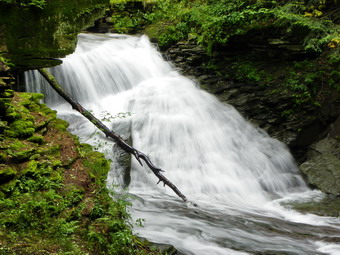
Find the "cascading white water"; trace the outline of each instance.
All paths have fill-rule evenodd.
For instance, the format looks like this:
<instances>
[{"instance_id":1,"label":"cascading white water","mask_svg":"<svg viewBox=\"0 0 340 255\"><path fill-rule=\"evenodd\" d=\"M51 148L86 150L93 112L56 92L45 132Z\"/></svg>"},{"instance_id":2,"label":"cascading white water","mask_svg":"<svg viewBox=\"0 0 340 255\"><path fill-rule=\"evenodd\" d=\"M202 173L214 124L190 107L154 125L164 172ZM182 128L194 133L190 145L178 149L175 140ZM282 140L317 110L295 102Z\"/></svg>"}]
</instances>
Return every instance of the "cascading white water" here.
<instances>
[{"instance_id":1,"label":"cascading white water","mask_svg":"<svg viewBox=\"0 0 340 255\"><path fill-rule=\"evenodd\" d=\"M137 218L146 218L146 225L138 230L140 234L156 242L171 243L186 254L251 254L258 251L263 254L317 254L330 245L321 238L324 234L318 232L319 239L304 240L298 227L292 226L292 222L312 232L318 231L314 224L328 227L326 236L340 237L334 233L340 230L340 221L332 218L327 219L311 215L305 216L284 209L273 199L282 199L292 193L303 194L310 192L299 175L293 159L284 145L248 123L233 107L221 103L213 96L203 91L191 80L181 75L162 59L161 55L145 36L139 37L128 36L81 34L79 38L79 43L75 53L63 59L63 64L51 70L63 87L87 108L92 110L97 117L105 117L104 122L122 135L131 135L134 147L146 153L155 164L165 170L165 174L190 200L199 204L199 208L193 208L180 202L170 189L154 185L158 181L147 168L142 167L133 159L131 169L131 181L128 191L136 196L132 208L132 214ZM61 116L71 122L70 130L79 135L84 140L100 147L113 161L113 168L108 178L108 184L122 184L122 166L118 165L110 146L105 144L105 138L93 135L95 129L68 106L46 84L37 72L28 72L26 78L28 91L38 91L46 94L46 102L57 110ZM120 113L130 113L122 118L111 118ZM332 252L340 247L330 248ZM294 233L292 238L286 233ZM299 243L295 242L298 235Z\"/></svg>"}]
</instances>

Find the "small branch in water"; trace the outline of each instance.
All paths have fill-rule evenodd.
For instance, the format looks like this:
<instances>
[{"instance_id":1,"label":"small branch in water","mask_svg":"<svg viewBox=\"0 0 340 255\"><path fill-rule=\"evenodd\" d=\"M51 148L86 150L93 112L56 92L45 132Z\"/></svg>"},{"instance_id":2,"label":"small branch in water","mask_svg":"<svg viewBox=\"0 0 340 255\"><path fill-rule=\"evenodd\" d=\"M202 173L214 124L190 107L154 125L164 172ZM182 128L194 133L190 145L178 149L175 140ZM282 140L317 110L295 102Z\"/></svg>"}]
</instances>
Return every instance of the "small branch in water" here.
<instances>
[{"instance_id":1,"label":"small branch in water","mask_svg":"<svg viewBox=\"0 0 340 255\"><path fill-rule=\"evenodd\" d=\"M161 172L165 172L163 170L154 166L150 159L143 153L134 148L126 143L121 137L110 130L98 119L91 113L87 110L74 99L61 87L52 74L51 74L45 69L39 69L40 74L42 75L55 91L69 103L71 104L72 108L76 110L89 120L108 137L112 138L122 149L131 154L136 158L139 163L143 166L142 159L151 170L159 179L158 183L161 182L168 186L186 203L187 199L174 184L165 177Z\"/></svg>"}]
</instances>

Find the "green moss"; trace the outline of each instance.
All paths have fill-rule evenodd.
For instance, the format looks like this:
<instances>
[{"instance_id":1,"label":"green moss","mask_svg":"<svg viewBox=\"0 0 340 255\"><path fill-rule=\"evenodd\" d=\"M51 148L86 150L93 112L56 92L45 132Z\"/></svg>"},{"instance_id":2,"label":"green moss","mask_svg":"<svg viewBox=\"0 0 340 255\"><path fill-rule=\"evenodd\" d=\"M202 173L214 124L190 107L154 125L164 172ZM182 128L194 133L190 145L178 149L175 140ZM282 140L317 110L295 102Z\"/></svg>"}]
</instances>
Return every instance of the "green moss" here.
<instances>
[{"instance_id":1,"label":"green moss","mask_svg":"<svg viewBox=\"0 0 340 255\"><path fill-rule=\"evenodd\" d=\"M340 217L340 208L339 197L329 195L321 200L311 201L300 203L292 203L286 204L289 206L303 213L311 213L323 216L338 217Z\"/></svg>"},{"instance_id":2,"label":"green moss","mask_svg":"<svg viewBox=\"0 0 340 255\"><path fill-rule=\"evenodd\" d=\"M23 141L15 139L9 139L9 143L7 143L6 148L11 149L9 150L13 150L15 151L20 150L26 147L25 143Z\"/></svg>"},{"instance_id":3,"label":"green moss","mask_svg":"<svg viewBox=\"0 0 340 255\"><path fill-rule=\"evenodd\" d=\"M35 176L40 174L41 173L41 169L37 167L41 164L37 161L35 160L31 160L33 161L28 162L27 166L22 170L22 174L30 176Z\"/></svg>"},{"instance_id":4,"label":"green moss","mask_svg":"<svg viewBox=\"0 0 340 255\"><path fill-rule=\"evenodd\" d=\"M36 153L36 149L34 148L26 148L28 149L24 150L13 152L15 151L9 150L7 152L10 157L11 157L11 161L12 163L17 162L22 162L31 158L31 156L35 154Z\"/></svg>"},{"instance_id":5,"label":"green moss","mask_svg":"<svg viewBox=\"0 0 340 255\"><path fill-rule=\"evenodd\" d=\"M10 124L10 128L6 130L5 131L5 135L10 136L8 137L26 138L32 135L35 131L34 124L32 121L24 120L16 120Z\"/></svg>"},{"instance_id":6,"label":"green moss","mask_svg":"<svg viewBox=\"0 0 340 255\"><path fill-rule=\"evenodd\" d=\"M44 142L44 137L41 135L34 135L30 137L26 140L40 145L42 145Z\"/></svg>"},{"instance_id":7,"label":"green moss","mask_svg":"<svg viewBox=\"0 0 340 255\"><path fill-rule=\"evenodd\" d=\"M133 236L129 221L129 215L126 210L127 203L123 201L114 202L108 194L105 181L110 165L101 153L93 151L91 145L80 145L78 139L67 132L68 122L56 119L56 113L40 103L41 95L15 93L13 98L5 107L12 109L16 117L5 116L4 127L4 135L0 143L1 154L0 159L5 164L0 164L0 232L1 252L8 254L127 254L143 254ZM29 122L36 131L31 136L25 137L13 136L8 130L15 126L17 121ZM65 139L68 143L68 149L64 147ZM66 156L71 156L70 160L65 161Z\"/></svg>"},{"instance_id":8,"label":"green moss","mask_svg":"<svg viewBox=\"0 0 340 255\"><path fill-rule=\"evenodd\" d=\"M10 179L14 178L14 177L17 173L17 171L13 168L9 166L0 164L0 182L6 182Z\"/></svg>"},{"instance_id":9,"label":"green moss","mask_svg":"<svg viewBox=\"0 0 340 255\"><path fill-rule=\"evenodd\" d=\"M1 134L6 127L7 125L7 122L0 120L0 132Z\"/></svg>"},{"instance_id":10,"label":"green moss","mask_svg":"<svg viewBox=\"0 0 340 255\"><path fill-rule=\"evenodd\" d=\"M55 157L59 157L60 155L60 149L61 145L55 145L53 146L48 146L44 148L41 152L41 155L51 155Z\"/></svg>"},{"instance_id":11,"label":"green moss","mask_svg":"<svg viewBox=\"0 0 340 255\"><path fill-rule=\"evenodd\" d=\"M51 121L50 126L51 127L58 130L62 131L66 131L69 125L69 123L63 120L59 119L53 119L55 120Z\"/></svg>"},{"instance_id":12,"label":"green moss","mask_svg":"<svg viewBox=\"0 0 340 255\"><path fill-rule=\"evenodd\" d=\"M27 8L21 5L14 4L3 6L4 2L0 2L1 7L0 10L0 22L4 28L2 32L5 39L0 44L5 49L8 56L16 68L31 68L33 69L57 65L62 62L57 59L73 52L76 46L77 35L81 29L91 26L94 21L102 16L105 9L109 2L108 0L76 0L72 1L62 0L49 0L43 9L35 8ZM33 3L41 2L37 0Z\"/></svg>"},{"instance_id":13,"label":"green moss","mask_svg":"<svg viewBox=\"0 0 340 255\"><path fill-rule=\"evenodd\" d=\"M1 97L6 98L12 98L14 94L14 91L9 89L6 89L5 91L1 93Z\"/></svg>"},{"instance_id":14,"label":"green moss","mask_svg":"<svg viewBox=\"0 0 340 255\"><path fill-rule=\"evenodd\" d=\"M76 184L67 184L62 187L59 192L62 195L68 200L70 204L76 204L80 203L83 199L85 194L85 192L84 188Z\"/></svg>"},{"instance_id":15,"label":"green moss","mask_svg":"<svg viewBox=\"0 0 340 255\"><path fill-rule=\"evenodd\" d=\"M5 153L0 153L0 163L5 163L7 159L7 154Z\"/></svg>"},{"instance_id":16,"label":"green moss","mask_svg":"<svg viewBox=\"0 0 340 255\"><path fill-rule=\"evenodd\" d=\"M106 179L107 173L109 172L110 168L110 164L108 160L106 160L102 153L96 152L97 151L94 151L86 153L86 157L83 158L84 165L90 169L89 173L91 177L100 182L100 183L104 183Z\"/></svg>"},{"instance_id":17,"label":"green moss","mask_svg":"<svg viewBox=\"0 0 340 255\"><path fill-rule=\"evenodd\" d=\"M13 120L18 119L22 116L21 115L15 108L15 107L7 103L10 103L8 102L7 102L4 104L6 108L6 113L5 111L6 118L9 120ZM3 99L0 99L0 103L2 100Z\"/></svg>"},{"instance_id":18,"label":"green moss","mask_svg":"<svg viewBox=\"0 0 340 255\"><path fill-rule=\"evenodd\" d=\"M11 192L15 189L17 182L17 180L15 179L0 185L0 191L7 195L8 194L13 193Z\"/></svg>"},{"instance_id":19,"label":"green moss","mask_svg":"<svg viewBox=\"0 0 340 255\"><path fill-rule=\"evenodd\" d=\"M23 101L22 104L25 105L29 105L33 103L38 103L36 104L40 103L40 99L41 101L44 97L44 95L40 93L20 93L20 96Z\"/></svg>"}]
</instances>

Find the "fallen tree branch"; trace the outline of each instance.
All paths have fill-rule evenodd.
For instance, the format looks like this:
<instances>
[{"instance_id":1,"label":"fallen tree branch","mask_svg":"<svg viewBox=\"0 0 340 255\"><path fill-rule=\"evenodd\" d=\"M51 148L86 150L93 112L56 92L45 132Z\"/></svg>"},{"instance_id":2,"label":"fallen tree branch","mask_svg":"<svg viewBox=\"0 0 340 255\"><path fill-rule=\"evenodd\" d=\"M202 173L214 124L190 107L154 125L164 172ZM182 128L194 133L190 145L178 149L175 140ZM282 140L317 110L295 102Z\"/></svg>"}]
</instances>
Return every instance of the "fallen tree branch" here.
<instances>
[{"instance_id":1,"label":"fallen tree branch","mask_svg":"<svg viewBox=\"0 0 340 255\"><path fill-rule=\"evenodd\" d=\"M187 201L187 199L174 184L170 181L161 173L163 170L154 166L150 159L143 153L134 148L126 143L121 137L110 130L98 119L91 113L87 110L74 99L61 87L52 74L51 74L45 69L39 69L40 74L42 75L55 91L69 103L71 104L72 108L76 110L89 120L108 137L112 138L123 150L133 155L143 167L142 159L151 170L158 178L159 180L157 184L161 182L170 187L183 201Z\"/></svg>"}]
</instances>

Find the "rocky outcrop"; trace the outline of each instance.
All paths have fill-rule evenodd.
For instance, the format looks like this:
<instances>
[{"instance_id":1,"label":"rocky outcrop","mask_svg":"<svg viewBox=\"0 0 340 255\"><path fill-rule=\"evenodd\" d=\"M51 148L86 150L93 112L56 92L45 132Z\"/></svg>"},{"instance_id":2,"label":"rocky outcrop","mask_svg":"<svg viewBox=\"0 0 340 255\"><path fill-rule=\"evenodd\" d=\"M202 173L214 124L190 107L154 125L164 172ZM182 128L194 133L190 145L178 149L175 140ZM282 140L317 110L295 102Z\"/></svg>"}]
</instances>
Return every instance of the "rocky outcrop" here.
<instances>
[{"instance_id":1,"label":"rocky outcrop","mask_svg":"<svg viewBox=\"0 0 340 255\"><path fill-rule=\"evenodd\" d=\"M62 62L57 59L73 52L76 46L77 39L76 35L84 28L91 26L95 20L103 16L103 12L108 4L109 0L79 0L75 1L61 0L51 0L41 9L34 6L27 7L19 6L16 4L11 4L0 2L0 53L9 58L16 68L25 69L33 69L57 65Z\"/></svg>"},{"instance_id":2,"label":"rocky outcrop","mask_svg":"<svg viewBox=\"0 0 340 255\"><path fill-rule=\"evenodd\" d=\"M293 44L271 39L269 42L264 41L251 44L245 45L241 41L239 45L235 42L224 49L217 50L212 56L208 55L204 49L196 45L194 41L179 42L171 47L165 52L165 56L182 72L198 82L203 89L217 96L221 101L232 105L246 118L255 125L263 129L273 137L287 144L298 161L303 162L306 157L306 150L312 143L321 139L325 136L329 126L340 114L340 99L336 92L330 94L321 107L313 104L305 104L297 110L290 93L281 90L285 86L282 82L284 73L279 72L283 63L311 56L299 47L289 47ZM255 74L247 80L234 79L233 65L244 59L270 66L277 66L277 84L271 84L270 87L261 85L256 79L262 78ZM245 70L245 75L249 75L254 70ZM262 61L253 61L259 59Z\"/></svg>"},{"instance_id":3,"label":"rocky outcrop","mask_svg":"<svg viewBox=\"0 0 340 255\"><path fill-rule=\"evenodd\" d=\"M330 132L327 137L316 143L311 145L309 149L307 154L308 160L301 165L300 168L302 172L306 177L307 180L310 185L317 188L326 193L334 195L340 196L340 127L340 118L338 118L337 121L332 124Z\"/></svg>"},{"instance_id":4,"label":"rocky outcrop","mask_svg":"<svg viewBox=\"0 0 340 255\"><path fill-rule=\"evenodd\" d=\"M340 146L339 141L340 133L340 98L337 91L322 91L325 97L321 105L309 104L300 105L298 110L292 99L291 94L282 90L284 78L279 77L285 74L277 71L277 83L269 86L261 86L256 80L259 76L251 70L245 70L245 75L251 79L246 80L234 79L237 75L232 74L234 64L245 59L261 64L277 66L278 71L282 66L282 62L292 64L296 61L306 58L314 57L303 50L301 46L284 41L271 39L271 40L245 43L241 41L239 46L235 41L225 49L217 50L211 57L193 41L180 42L168 49L165 55L180 71L198 82L202 88L215 95L223 102L232 105L252 123L268 132L271 136L287 144L298 162L302 163L301 170L310 185L326 193L340 196ZM279 93L272 93L279 90Z\"/></svg>"}]
</instances>

